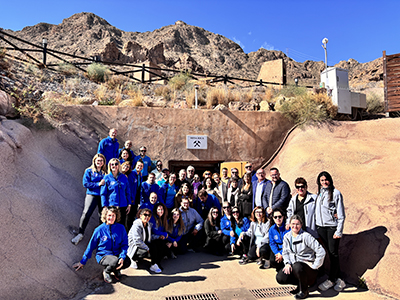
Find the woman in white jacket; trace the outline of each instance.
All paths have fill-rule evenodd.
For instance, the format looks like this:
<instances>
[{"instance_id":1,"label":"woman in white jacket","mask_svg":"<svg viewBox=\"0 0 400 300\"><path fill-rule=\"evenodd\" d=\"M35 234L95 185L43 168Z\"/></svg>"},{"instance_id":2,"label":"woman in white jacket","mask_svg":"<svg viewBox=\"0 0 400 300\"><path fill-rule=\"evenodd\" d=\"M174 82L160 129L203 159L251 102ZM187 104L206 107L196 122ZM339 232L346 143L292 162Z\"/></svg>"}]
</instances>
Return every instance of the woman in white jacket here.
<instances>
[{"instance_id":1,"label":"woman in white jacket","mask_svg":"<svg viewBox=\"0 0 400 300\"><path fill-rule=\"evenodd\" d=\"M318 268L323 264L325 255L326 252L319 242L309 233L302 230L302 221L301 217L297 215L293 215L290 220L290 225L291 231L285 234L283 241L283 247L282 254L285 267L278 272L276 276L276 279L279 284L290 284L297 285L297 288L290 293L295 294L295 299L303 299L307 298L309 294L308 287L312 285L316 280L318 273Z\"/></svg>"}]
</instances>

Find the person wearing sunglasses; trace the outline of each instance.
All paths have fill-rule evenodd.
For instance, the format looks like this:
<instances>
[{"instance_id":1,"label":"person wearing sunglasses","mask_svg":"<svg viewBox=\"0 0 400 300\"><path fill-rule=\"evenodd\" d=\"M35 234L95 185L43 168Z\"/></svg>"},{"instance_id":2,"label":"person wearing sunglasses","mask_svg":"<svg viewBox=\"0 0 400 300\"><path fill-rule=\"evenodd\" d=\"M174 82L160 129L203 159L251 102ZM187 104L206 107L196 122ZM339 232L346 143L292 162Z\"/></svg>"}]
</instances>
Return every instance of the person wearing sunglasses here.
<instances>
[{"instance_id":1,"label":"person wearing sunglasses","mask_svg":"<svg viewBox=\"0 0 400 300\"><path fill-rule=\"evenodd\" d=\"M155 180L157 184L158 182L162 177L163 164L161 160L157 160L156 163L156 169L152 169L154 170L152 171L155 175Z\"/></svg>"},{"instance_id":2,"label":"person wearing sunglasses","mask_svg":"<svg viewBox=\"0 0 400 300\"><path fill-rule=\"evenodd\" d=\"M138 268L137 261L150 256L151 258L151 262L150 271L157 273L161 273L162 271L159 267L162 257L162 252L160 247L155 247L152 243L152 224L153 223L149 222L152 216L152 213L150 209L144 208L146 209L139 210L138 214L139 218L134 221L132 226L128 234L128 240L129 246L127 254L131 259L131 268L136 269Z\"/></svg>"},{"instance_id":3,"label":"person wearing sunglasses","mask_svg":"<svg viewBox=\"0 0 400 300\"><path fill-rule=\"evenodd\" d=\"M129 213L131 208L132 202L132 197L128 180L127 176L120 171L120 161L116 158L112 158L108 164L108 174L104 176L104 184L101 188L100 193L101 197L102 207L109 206L115 206L120 209L121 217L120 223L126 226L126 217Z\"/></svg>"},{"instance_id":4,"label":"person wearing sunglasses","mask_svg":"<svg viewBox=\"0 0 400 300\"><path fill-rule=\"evenodd\" d=\"M98 150L97 153L102 154L105 156L106 160L106 164L108 164L111 159L114 158L118 158L119 156L119 144L117 138L116 140L117 134L117 129L115 128L111 128L109 132L109 136L101 140L98 146Z\"/></svg>"},{"instance_id":5,"label":"person wearing sunglasses","mask_svg":"<svg viewBox=\"0 0 400 300\"><path fill-rule=\"evenodd\" d=\"M192 165L188 166L186 172L187 172L187 176L186 178L190 184L192 184L194 180L195 170L195 169Z\"/></svg>"},{"instance_id":6,"label":"person wearing sunglasses","mask_svg":"<svg viewBox=\"0 0 400 300\"><path fill-rule=\"evenodd\" d=\"M307 231L316 238L318 238L318 235L316 227L315 212L315 205L316 195L308 192L307 188L307 182L304 178L300 177L295 180L295 187L297 192L291 199L288 206L287 210L287 214L286 229L290 228L289 220L292 215L298 215L301 217L303 226L303 231Z\"/></svg>"},{"instance_id":7,"label":"person wearing sunglasses","mask_svg":"<svg viewBox=\"0 0 400 300\"><path fill-rule=\"evenodd\" d=\"M145 146L141 146L139 151L139 155L136 156L133 161L133 165L135 165L138 160L140 159L142 160L144 165L142 173L143 179L145 182L147 179L147 177L151 170L152 161L151 160L146 154L147 153L147 149Z\"/></svg>"},{"instance_id":8,"label":"person wearing sunglasses","mask_svg":"<svg viewBox=\"0 0 400 300\"><path fill-rule=\"evenodd\" d=\"M223 217L221 218L220 227L222 231L223 234L222 241L225 251L230 254L233 254L231 250L231 246L230 239L235 236L235 232L232 228L232 224L233 218L231 208L232 208L231 204L227 201L226 201L222 203L223 212L222 210Z\"/></svg>"},{"instance_id":9,"label":"person wearing sunglasses","mask_svg":"<svg viewBox=\"0 0 400 300\"><path fill-rule=\"evenodd\" d=\"M270 224L274 224L269 228L269 242L271 250L270 261L270 266L275 268L277 272L284 267L283 260L282 252L283 244L283 238L286 233L290 231L285 225L286 217L284 211L280 208L275 208L272 213L270 219Z\"/></svg>"},{"instance_id":10,"label":"person wearing sunglasses","mask_svg":"<svg viewBox=\"0 0 400 300\"><path fill-rule=\"evenodd\" d=\"M250 239L248 236L244 236L244 238L241 243L237 243L239 237L242 232L246 232L250 226L250 222L247 217L243 217L239 207L235 206L232 208L232 212L233 220L231 217L231 227L235 235L230 237L231 251L233 254L237 254L241 255L246 254L247 256Z\"/></svg>"},{"instance_id":11,"label":"person wearing sunglasses","mask_svg":"<svg viewBox=\"0 0 400 300\"><path fill-rule=\"evenodd\" d=\"M75 263L73 267L77 271L83 268L86 263L91 257L93 251L96 250L96 259L99 264L104 267L103 274L105 282L112 283L111 273L114 273L115 279L118 280L121 278L121 274L120 270L128 268L132 262L127 255L128 243L128 237L125 229L122 225L117 223L120 217L120 213L118 208L112 206L110 207L104 207L102 213L101 218L102 224L95 229L85 252L80 262Z\"/></svg>"}]
</instances>

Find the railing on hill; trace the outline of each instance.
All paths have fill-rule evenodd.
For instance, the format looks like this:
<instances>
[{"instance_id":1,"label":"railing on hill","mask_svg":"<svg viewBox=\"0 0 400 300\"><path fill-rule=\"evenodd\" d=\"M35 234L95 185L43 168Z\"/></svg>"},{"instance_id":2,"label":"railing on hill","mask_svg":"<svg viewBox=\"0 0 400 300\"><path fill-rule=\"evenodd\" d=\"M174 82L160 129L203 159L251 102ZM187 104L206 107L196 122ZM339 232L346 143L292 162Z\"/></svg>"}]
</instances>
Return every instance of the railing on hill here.
<instances>
[{"instance_id":1,"label":"railing on hill","mask_svg":"<svg viewBox=\"0 0 400 300\"><path fill-rule=\"evenodd\" d=\"M161 80L170 80L171 78L161 73L162 72L181 73L186 72L194 79L198 79L199 77L208 78L210 83L215 83L219 82L235 84L239 82L243 82L254 83L258 86L271 85L282 85L284 84L273 82L267 82L262 80L257 80L233 77L228 75L216 75L205 73L188 72L188 70L180 70L165 68L147 66L144 64L138 65L134 64L102 61L99 56L95 56L89 58L51 49L47 47L47 40L43 38L43 45L41 46L22 39L0 30L0 39L12 47L2 47L9 51L18 51L29 59L26 59L8 54L6 53L7 56L20 61L37 64L36 65L41 68L47 68L52 70L60 64L52 63L47 64L47 56L50 55L55 58L55 59L74 66L81 71L86 72L84 67L96 62L111 66L130 69L118 70L111 68L109 68L112 73L116 75L123 75L130 79L143 83L148 83ZM8 39L14 39L34 48L20 48ZM42 61L32 56L28 52L42 53ZM70 61L60 56L64 56L78 60L80 61ZM134 77L134 73L140 73L140 78ZM146 79L146 73L148 73L149 79Z\"/></svg>"}]
</instances>

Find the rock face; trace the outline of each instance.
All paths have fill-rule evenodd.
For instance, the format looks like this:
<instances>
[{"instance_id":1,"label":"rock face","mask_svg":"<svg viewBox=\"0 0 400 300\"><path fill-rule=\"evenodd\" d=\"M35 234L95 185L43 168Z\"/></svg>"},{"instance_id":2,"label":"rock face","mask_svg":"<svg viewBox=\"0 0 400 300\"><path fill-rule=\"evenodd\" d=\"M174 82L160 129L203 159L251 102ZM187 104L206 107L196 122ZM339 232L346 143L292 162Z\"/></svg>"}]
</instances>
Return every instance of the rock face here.
<instances>
[{"instance_id":1,"label":"rock face","mask_svg":"<svg viewBox=\"0 0 400 300\"><path fill-rule=\"evenodd\" d=\"M246 54L238 44L218 34L213 33L199 27L189 25L182 21L178 21L173 25L166 26L151 32L124 32L111 25L105 20L91 13L78 13L64 20L61 24L55 25L43 23L28 27L16 32L7 31L12 34L40 45L43 37L48 39L48 48L87 57L99 55L106 61L137 63L149 60L154 63L177 68L190 68L194 71L222 75L228 74L235 77L256 79L262 64L267 61L283 58L286 64L288 83L293 83L294 78L299 78L302 85L318 85L320 78L320 73L324 68L324 62L307 61L303 63L296 62L280 51L262 49ZM373 62L362 64L354 60L340 62L337 66L349 69L350 73L350 83L360 89L379 86L382 81L383 75L381 58Z\"/></svg>"},{"instance_id":2,"label":"rock face","mask_svg":"<svg viewBox=\"0 0 400 300\"><path fill-rule=\"evenodd\" d=\"M5 92L1 90L0 91L0 115L3 116L13 118L17 116L18 114L13 105L16 105L17 103L16 99L12 97Z\"/></svg>"},{"instance_id":3,"label":"rock face","mask_svg":"<svg viewBox=\"0 0 400 300\"><path fill-rule=\"evenodd\" d=\"M397 283L400 279L400 275L395 271L399 266L400 256L398 251L399 247L400 235L398 223L400 193L398 188L400 184L399 177L399 160L400 134L398 129L400 125L400 119L382 119L373 121L351 122L342 122L327 126L295 130L278 156L268 167L274 166L279 168L282 178L288 182L294 192L294 182L297 177L303 177L307 180L310 192L317 193L316 178L321 171L327 171L332 175L335 187L343 194L346 213L346 219L344 225L344 235L340 245L341 268L346 281L357 285L360 277L365 279L368 286L373 291L390 295L396 298L400 297Z\"/></svg>"}]
</instances>

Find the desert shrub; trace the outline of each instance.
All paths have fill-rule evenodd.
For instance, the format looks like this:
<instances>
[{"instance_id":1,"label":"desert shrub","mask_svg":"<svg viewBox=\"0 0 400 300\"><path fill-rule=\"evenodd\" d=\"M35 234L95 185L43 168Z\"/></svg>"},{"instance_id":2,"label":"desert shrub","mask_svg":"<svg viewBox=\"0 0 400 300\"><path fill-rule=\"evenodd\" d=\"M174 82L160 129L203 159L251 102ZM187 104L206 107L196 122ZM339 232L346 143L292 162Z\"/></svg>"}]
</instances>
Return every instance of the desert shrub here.
<instances>
[{"instance_id":1,"label":"desert shrub","mask_svg":"<svg viewBox=\"0 0 400 300\"><path fill-rule=\"evenodd\" d=\"M8 70L10 66L9 63L6 58L6 50L4 48L0 48L0 68L4 70Z\"/></svg>"},{"instance_id":2,"label":"desert shrub","mask_svg":"<svg viewBox=\"0 0 400 300\"><path fill-rule=\"evenodd\" d=\"M112 105L115 103L115 99L113 99L113 93L108 89L106 85L101 84L94 92L95 97L96 97L99 102L99 105Z\"/></svg>"},{"instance_id":3,"label":"desert shrub","mask_svg":"<svg viewBox=\"0 0 400 300\"><path fill-rule=\"evenodd\" d=\"M216 86L218 87L210 88L207 92L206 103L206 107L209 109L218 104L222 104L226 105L228 102L228 95L229 93L224 87L220 86Z\"/></svg>"},{"instance_id":4,"label":"desert shrub","mask_svg":"<svg viewBox=\"0 0 400 300\"><path fill-rule=\"evenodd\" d=\"M275 90L272 88L268 88L264 91L266 92L262 95L262 100L268 101L268 102L272 100L274 98L275 94Z\"/></svg>"},{"instance_id":5,"label":"desert shrub","mask_svg":"<svg viewBox=\"0 0 400 300\"><path fill-rule=\"evenodd\" d=\"M122 88L120 87L124 87L127 86L128 82L129 79L125 76L121 75L112 75L107 78L106 84L108 88L112 90L117 90Z\"/></svg>"},{"instance_id":6,"label":"desert shrub","mask_svg":"<svg viewBox=\"0 0 400 300\"><path fill-rule=\"evenodd\" d=\"M191 80L190 74L188 73L181 73L173 77L169 80L168 85L174 90L189 90L193 88L193 83L190 82Z\"/></svg>"},{"instance_id":7,"label":"desert shrub","mask_svg":"<svg viewBox=\"0 0 400 300\"><path fill-rule=\"evenodd\" d=\"M171 90L169 86L165 85L160 85L162 86L157 87L154 92L156 96L161 96L166 100L168 101L171 100Z\"/></svg>"},{"instance_id":8,"label":"desert shrub","mask_svg":"<svg viewBox=\"0 0 400 300\"><path fill-rule=\"evenodd\" d=\"M188 108L194 108L195 106L195 91L193 90L191 91L187 91L185 92L186 96L186 101Z\"/></svg>"},{"instance_id":9,"label":"desert shrub","mask_svg":"<svg viewBox=\"0 0 400 300\"><path fill-rule=\"evenodd\" d=\"M137 89L136 91L132 90L129 94L131 102L131 106L143 106L143 93L141 89Z\"/></svg>"},{"instance_id":10,"label":"desert shrub","mask_svg":"<svg viewBox=\"0 0 400 300\"><path fill-rule=\"evenodd\" d=\"M104 82L109 78L110 74L110 73L109 69L105 66L99 63L93 63L89 65L86 72L89 79L94 81L97 82Z\"/></svg>"},{"instance_id":11,"label":"desert shrub","mask_svg":"<svg viewBox=\"0 0 400 300\"><path fill-rule=\"evenodd\" d=\"M29 63L26 63L25 66L25 72L33 75L38 76L40 72L40 70L37 65Z\"/></svg>"},{"instance_id":12,"label":"desert shrub","mask_svg":"<svg viewBox=\"0 0 400 300\"><path fill-rule=\"evenodd\" d=\"M285 97L293 97L305 95L307 93L307 89L305 87L301 87L294 85L285 85L279 92L279 94L284 96Z\"/></svg>"},{"instance_id":13,"label":"desert shrub","mask_svg":"<svg viewBox=\"0 0 400 300\"><path fill-rule=\"evenodd\" d=\"M276 109L284 114L288 118L297 124L303 124L313 122L320 122L328 119L332 119L336 116L337 112L337 107L333 105L330 97L325 94L313 94L309 92L289 99L285 99L281 104L275 106Z\"/></svg>"},{"instance_id":14,"label":"desert shrub","mask_svg":"<svg viewBox=\"0 0 400 300\"><path fill-rule=\"evenodd\" d=\"M253 90L251 89L247 89L249 90L244 90L242 101L245 102L250 102L253 98Z\"/></svg>"},{"instance_id":15,"label":"desert shrub","mask_svg":"<svg viewBox=\"0 0 400 300\"><path fill-rule=\"evenodd\" d=\"M58 71L64 75L69 76L78 74L78 70L73 64L67 63L60 63L58 66Z\"/></svg>"},{"instance_id":16,"label":"desert shrub","mask_svg":"<svg viewBox=\"0 0 400 300\"><path fill-rule=\"evenodd\" d=\"M366 109L368 113L373 114L380 113L384 112L384 103L382 97L377 94L377 93L372 92L367 95L367 109Z\"/></svg>"}]
</instances>

